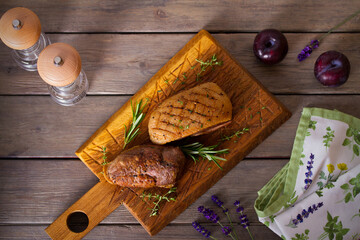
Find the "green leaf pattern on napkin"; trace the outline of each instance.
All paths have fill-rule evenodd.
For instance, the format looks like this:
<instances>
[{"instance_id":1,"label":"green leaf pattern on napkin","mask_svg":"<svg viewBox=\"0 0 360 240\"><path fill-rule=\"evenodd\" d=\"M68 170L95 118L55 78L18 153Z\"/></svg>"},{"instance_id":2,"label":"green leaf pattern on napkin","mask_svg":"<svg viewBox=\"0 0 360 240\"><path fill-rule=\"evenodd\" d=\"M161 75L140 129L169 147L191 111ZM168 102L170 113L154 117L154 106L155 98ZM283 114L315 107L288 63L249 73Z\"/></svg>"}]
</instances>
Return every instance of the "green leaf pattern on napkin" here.
<instances>
[{"instance_id":1,"label":"green leaf pattern on napkin","mask_svg":"<svg viewBox=\"0 0 360 240\"><path fill-rule=\"evenodd\" d=\"M291 239L292 240L308 240L309 238L309 236L308 235L310 231L311 230L307 229L303 232L305 233L298 234L300 233L296 233L294 238L293 236Z\"/></svg>"},{"instance_id":2,"label":"green leaf pattern on napkin","mask_svg":"<svg viewBox=\"0 0 360 240\"><path fill-rule=\"evenodd\" d=\"M350 150L351 148L353 152L353 156L351 161L353 160L355 156L359 156L360 154L360 132L357 130L353 128L349 127L346 132L346 137L348 138L345 138L342 144L342 146L349 146Z\"/></svg>"},{"instance_id":3,"label":"green leaf pattern on napkin","mask_svg":"<svg viewBox=\"0 0 360 240\"><path fill-rule=\"evenodd\" d=\"M351 239L360 240L360 208L360 120L349 115L336 111L314 108L304 108L296 135L293 149L289 163L266 185L259 192L259 197L255 203L255 208L259 216L259 220L271 229L283 239L302 240L316 239L321 240L328 239L332 240ZM323 202L325 206L321 207L317 204ZM273 220L276 215L276 221Z\"/></svg>"},{"instance_id":4,"label":"green leaf pattern on napkin","mask_svg":"<svg viewBox=\"0 0 360 240\"><path fill-rule=\"evenodd\" d=\"M316 129L316 125L317 121L314 121L310 120L308 127L308 129L311 129L315 131ZM306 136L311 136L311 134L309 130L306 132Z\"/></svg>"},{"instance_id":5,"label":"green leaf pattern on napkin","mask_svg":"<svg viewBox=\"0 0 360 240\"><path fill-rule=\"evenodd\" d=\"M323 139L324 146L326 147L327 150L330 146L331 141L332 142L334 137L335 137L334 133L335 131L330 128L330 127L329 125L326 129L327 131L326 135L323 136L324 141Z\"/></svg>"},{"instance_id":6,"label":"green leaf pattern on napkin","mask_svg":"<svg viewBox=\"0 0 360 240\"><path fill-rule=\"evenodd\" d=\"M344 228L341 220L338 224L337 221L338 223L339 216L332 217L328 210L327 212L327 221L328 221L324 227L323 228L325 232L321 235L319 239L321 240L327 238L331 240L335 238L336 236L336 240L342 240L344 236L348 233L350 229L348 228Z\"/></svg>"},{"instance_id":7,"label":"green leaf pattern on napkin","mask_svg":"<svg viewBox=\"0 0 360 240\"><path fill-rule=\"evenodd\" d=\"M349 183L346 183L340 186L345 192L344 202L347 203L350 201L354 201L354 199L360 192L360 172L357 176L351 179L350 179Z\"/></svg>"}]
</instances>

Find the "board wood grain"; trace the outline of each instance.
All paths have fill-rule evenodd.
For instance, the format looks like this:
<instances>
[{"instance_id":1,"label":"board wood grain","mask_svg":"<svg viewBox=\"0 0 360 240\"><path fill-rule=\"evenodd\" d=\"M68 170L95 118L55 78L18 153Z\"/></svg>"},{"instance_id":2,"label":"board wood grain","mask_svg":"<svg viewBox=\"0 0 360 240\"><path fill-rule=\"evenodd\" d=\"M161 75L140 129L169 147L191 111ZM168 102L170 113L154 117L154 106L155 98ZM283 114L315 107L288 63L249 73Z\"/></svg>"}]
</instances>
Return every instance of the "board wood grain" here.
<instances>
[{"instance_id":1,"label":"board wood grain","mask_svg":"<svg viewBox=\"0 0 360 240\"><path fill-rule=\"evenodd\" d=\"M83 143L86 138L92 134L121 106L131 97L128 96L88 96L79 104L70 108L63 107L57 104L48 96L0 96L0 158L75 158L75 151ZM247 157L254 158L289 158L291 153L292 145L303 107L319 107L338 110L354 116L360 118L360 112L358 107L352 103L360 101L360 95L324 95L277 95L278 99L285 104L286 107L292 111L293 116L284 124L249 154Z\"/></svg>"},{"instance_id":2,"label":"board wood grain","mask_svg":"<svg viewBox=\"0 0 360 240\"><path fill-rule=\"evenodd\" d=\"M290 117L291 113L239 64L229 54L208 32L202 30L194 37L127 102L112 116L76 151L77 155L94 174L99 177L100 182L73 205L69 208L84 211L91 209L88 221L97 223L108 215L92 205L105 198L110 210L122 202L140 223L150 235L155 235L182 212L229 171L263 140ZM127 147L149 143L149 135L147 131L147 124L149 120L149 113L159 104L169 97L184 89L189 89L201 83L209 81L217 83L231 100L233 107L233 118L231 124L206 136L201 136L196 139L206 145L214 145L225 136L233 136L234 132L248 127L249 132L240 137L219 142L220 146L231 150L226 156L227 160L220 163L222 169L216 168L206 161L195 164L192 160L187 163L183 174L177 183L176 202L161 204L162 209L154 218L149 215L148 209L153 203L140 198L142 190L138 188L120 188L128 193L124 194L104 179L102 149L107 148L107 162L112 161L123 149L125 127L129 125L132 120L131 109L133 104L146 100L147 104L144 110L146 114L145 118L141 124L139 134ZM67 210L45 230L54 239L80 239L95 226L91 225L82 233L72 234L62 219L66 219L72 210ZM208 62L215 57L223 64L204 70L198 60ZM146 191L153 193L163 194L168 190L153 188ZM113 193L105 191L113 187ZM93 215L97 218L92 220Z\"/></svg>"},{"instance_id":3,"label":"board wood grain","mask_svg":"<svg viewBox=\"0 0 360 240\"><path fill-rule=\"evenodd\" d=\"M360 74L360 68L356 67L360 62L357 45L353 42L357 42L360 37L360 33L343 33L331 34L322 42L320 47L312 53L311 57L300 63L297 60L297 55L305 45L313 39L318 38L321 34L298 33L285 33L289 43L289 53L281 63L270 67L259 62L254 56L252 49L252 45L256 34L252 33L243 33L239 34L212 34L232 55L237 60L250 72L271 92L275 94L360 94L360 85L357 78ZM52 42L64 42L74 46L81 55L83 67L89 80L90 86L88 94L93 95L132 95L141 87L191 38L194 34L48 34ZM10 50L4 44L0 44L0 95L48 95L47 86L37 73L22 71L11 59ZM345 84L337 88L328 88L318 83L314 76L313 70L315 61L319 55L328 50L336 50L342 52L348 57L352 67L349 79Z\"/></svg>"},{"instance_id":4,"label":"board wood grain","mask_svg":"<svg viewBox=\"0 0 360 240\"><path fill-rule=\"evenodd\" d=\"M230 31L239 32L259 31L266 28L275 28L283 31L296 32L325 32L351 14L360 8L360 4L358 0L336 1L320 0L315 3L311 1L290 1L286 0L268 1L257 0L247 1L228 0L220 2L216 0L199 0L195 2L191 0L173 1L162 0L144 1L109 0L105 1L100 0L90 1L83 0L54 2L38 0L30 2L26 0L14 0L10 1L2 1L0 5L0 14L13 7L22 6L32 9L39 17L45 30L51 32L196 32L203 28L213 31ZM357 17L337 31L359 32L360 28Z\"/></svg>"},{"instance_id":5,"label":"board wood grain","mask_svg":"<svg viewBox=\"0 0 360 240\"><path fill-rule=\"evenodd\" d=\"M50 224L66 209L82 196L99 181L87 168L81 161L70 159L47 160L43 159L23 159L19 160L3 159L0 163L0 181L2 185L0 193L0 225L13 224L17 225L36 224ZM225 205L232 209L231 214L234 221L239 222L231 203L240 200L248 216L251 225L260 224L253 208L254 202L257 196L257 191L263 187L288 161L288 159L244 159L221 179L210 189L190 206L170 224L186 225L195 220L206 223L205 219L197 211L197 207L202 205L216 207L210 199L214 193L221 198ZM120 206L100 223L105 224L139 224L124 206Z\"/></svg>"},{"instance_id":6,"label":"board wood grain","mask_svg":"<svg viewBox=\"0 0 360 240\"><path fill-rule=\"evenodd\" d=\"M101 239L114 240L124 239L139 240L162 240L166 239L177 240L199 240L202 236L192 228L191 224L183 225L173 224L164 229L159 235L150 237L140 225L101 225L96 228L83 239L86 240L97 240ZM46 225L38 225L20 226L17 225L13 226L0 226L0 239L25 240L39 240L37 239L46 240L50 239L43 230ZM250 226L254 239L280 240L282 238L279 237L264 225L262 226ZM223 236L219 227L211 225L203 225L211 230L215 237L219 239ZM250 239L247 232L240 226L236 226L237 232L240 239Z\"/></svg>"}]
</instances>

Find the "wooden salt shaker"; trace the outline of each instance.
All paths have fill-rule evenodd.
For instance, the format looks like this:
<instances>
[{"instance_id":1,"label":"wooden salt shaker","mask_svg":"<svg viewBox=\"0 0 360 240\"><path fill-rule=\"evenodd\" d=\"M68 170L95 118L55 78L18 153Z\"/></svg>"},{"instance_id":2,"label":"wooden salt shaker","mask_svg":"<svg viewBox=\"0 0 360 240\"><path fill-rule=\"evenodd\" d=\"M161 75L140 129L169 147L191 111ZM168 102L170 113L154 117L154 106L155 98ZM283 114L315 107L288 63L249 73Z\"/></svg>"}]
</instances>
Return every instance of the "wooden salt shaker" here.
<instances>
[{"instance_id":1,"label":"wooden salt shaker","mask_svg":"<svg viewBox=\"0 0 360 240\"><path fill-rule=\"evenodd\" d=\"M22 68L28 71L37 71L37 62L39 54L46 46L50 44L50 41L46 35L41 32L41 24L37 15L29 9L21 7L17 7L11 9L4 13L0 20L0 37L4 44L13 49L12 56L16 63Z\"/></svg>"},{"instance_id":2,"label":"wooden salt shaker","mask_svg":"<svg viewBox=\"0 0 360 240\"><path fill-rule=\"evenodd\" d=\"M75 104L85 97L89 86L85 73L82 69L81 59L79 53L71 46L65 43L55 43L46 47L40 54L38 61L38 71L40 76L45 82L49 84L48 89L54 101L61 105L70 106Z\"/></svg>"}]
</instances>

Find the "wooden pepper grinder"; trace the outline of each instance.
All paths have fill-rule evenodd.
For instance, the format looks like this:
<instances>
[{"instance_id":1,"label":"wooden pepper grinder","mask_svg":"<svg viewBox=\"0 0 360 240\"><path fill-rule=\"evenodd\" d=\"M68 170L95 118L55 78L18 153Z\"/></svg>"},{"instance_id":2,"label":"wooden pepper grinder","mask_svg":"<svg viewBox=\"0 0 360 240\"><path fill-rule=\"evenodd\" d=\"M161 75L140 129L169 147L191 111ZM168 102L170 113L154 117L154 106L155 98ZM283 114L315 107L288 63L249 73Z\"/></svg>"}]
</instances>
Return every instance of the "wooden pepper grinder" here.
<instances>
[{"instance_id":1,"label":"wooden pepper grinder","mask_svg":"<svg viewBox=\"0 0 360 240\"><path fill-rule=\"evenodd\" d=\"M21 7L17 7L11 9L4 13L0 20L0 37L4 44L13 49L12 56L16 63L22 68L28 71L37 71L37 62L39 54L46 46L50 44L50 41L46 35L41 32L41 24L37 15L29 9Z\"/></svg>"},{"instance_id":2,"label":"wooden pepper grinder","mask_svg":"<svg viewBox=\"0 0 360 240\"><path fill-rule=\"evenodd\" d=\"M85 97L89 86L85 73L82 69L81 59L79 54L76 49L69 45L64 43L55 43L46 47L40 54L38 61L38 71L40 76L45 82L49 84L48 89L54 101L61 105L70 106L75 104Z\"/></svg>"}]
</instances>

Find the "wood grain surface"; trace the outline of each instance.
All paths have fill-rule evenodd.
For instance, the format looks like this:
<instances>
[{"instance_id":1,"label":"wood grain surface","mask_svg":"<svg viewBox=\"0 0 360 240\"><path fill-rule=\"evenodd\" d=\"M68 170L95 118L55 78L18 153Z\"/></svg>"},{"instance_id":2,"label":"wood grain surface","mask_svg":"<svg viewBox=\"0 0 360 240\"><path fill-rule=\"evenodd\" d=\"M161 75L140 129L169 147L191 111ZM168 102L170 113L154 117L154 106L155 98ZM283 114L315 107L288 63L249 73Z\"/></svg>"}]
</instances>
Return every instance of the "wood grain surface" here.
<instances>
[{"instance_id":1,"label":"wood grain surface","mask_svg":"<svg viewBox=\"0 0 360 240\"><path fill-rule=\"evenodd\" d=\"M189 240L198 240L202 238L189 224L185 225L170 225L166 228L158 235L150 237L142 227L137 225L120 224L122 225L100 225L82 239L87 240L97 240L101 239L114 240L125 240L129 239L134 240L166 240L170 239ZM42 225L31 225L21 226L15 225L17 226L0 226L0 239L9 240L7 239L16 240L20 240L37 239L46 240L50 239L46 234L44 230L46 226ZM281 239L269 229L263 225L264 226L253 226L251 227L254 239ZM214 235L220 239L223 237L222 232L219 232L219 226L208 225L204 224ZM236 226L237 232L240 239L249 239L248 233L240 226ZM9 236L5 238L1 236Z\"/></svg>"},{"instance_id":2,"label":"wood grain surface","mask_svg":"<svg viewBox=\"0 0 360 240\"><path fill-rule=\"evenodd\" d=\"M7 159L0 161L0 181L2 185L0 193L0 226L9 223L20 225L29 224L49 224L55 220L63 211L69 207L89 190L93 186L99 181L85 166L81 161L70 159L61 159L49 161L45 159L23 160L13 160ZM214 194L218 195L230 209L233 202L237 199L241 201L249 217L250 223L259 225L253 206L258 191L278 171L287 163L288 159L276 159L272 160L264 159L246 159L243 160L193 204L173 221L174 224L187 224L196 219L202 221L201 216L197 214L197 207L201 205L214 206L210 198ZM137 221L125 207L121 206L101 222L103 224L137 224ZM233 213L233 219L237 221L236 215ZM241 182L241 184L234 184L234 182ZM250 170L253 174L247 174ZM13 181L14 177L18 180Z\"/></svg>"},{"instance_id":3,"label":"wood grain surface","mask_svg":"<svg viewBox=\"0 0 360 240\"><path fill-rule=\"evenodd\" d=\"M13 6L22 6L30 8L39 16L45 30L51 32L171 32L196 32L204 28L211 31L239 31L243 32L258 31L267 28L275 28L283 31L302 32L326 31L360 8L360 2L356 0L338 1L319 0L315 2L310 0L301 1L291 0L264 1L260 0L245 1L229 0L222 1L212 0L204 0L194 1L190 0L178 1L157 0L153 1L146 1L106 0L87 1L85 0L56 2L40 0L29 1L25 0L13 0L11 1L2 1L0 7L1 14ZM359 17L343 27L340 31L360 31Z\"/></svg>"},{"instance_id":4,"label":"wood grain surface","mask_svg":"<svg viewBox=\"0 0 360 240\"><path fill-rule=\"evenodd\" d=\"M289 52L283 62L274 66L266 66L255 59L252 49L255 34L212 34L219 43L272 93L281 94L360 94L360 87L357 77L360 73L360 68L356 67L360 62L360 57L356 43L360 37L360 33L344 33L332 34L321 43L321 47L313 52L311 57L300 63L297 60L297 55L311 39L319 38L320 34L299 34L285 33L289 43ZM190 34L83 34L49 34L50 40L54 42L65 42L77 49L82 59L83 68L88 78L90 86L89 95L104 95L133 94L139 89L175 54L193 37L194 33ZM0 44L0 94L17 95L48 94L47 87L36 72L30 73L22 70L11 61L10 50L4 44ZM319 55L325 51L335 49L342 52L349 58L352 66L350 77L346 84L337 88L328 88L318 83L313 74L314 63Z\"/></svg>"},{"instance_id":5,"label":"wood grain surface","mask_svg":"<svg viewBox=\"0 0 360 240\"><path fill-rule=\"evenodd\" d=\"M67 42L78 50L83 61L83 66L90 83L90 96L74 107L63 107L54 103L48 95L47 87L36 72L24 72L11 61L10 49L0 42L0 239L36 240L49 238L44 229L64 211L99 181L73 154L79 146L163 66L188 41L202 28L209 30L222 45L293 113L292 118L248 155L247 159L241 162L184 212L157 235L151 238L125 207L121 206L111 214L83 239L200 239L201 237L190 225L195 218L205 225L218 237L222 238L220 230L199 216L196 210L197 205L211 206L210 195L218 194L227 205L239 198L248 214L255 239L281 239L258 221L252 206L259 190L288 161L302 108L308 106L337 109L360 118L360 110L356 104L360 99L359 68L360 56L357 44L360 36L360 16L356 17L326 38L310 58L300 63L296 59L298 52L311 40L316 38L360 8L360 0L341 1L333 0L306 1L284 0L275 1L215 0L179 0L128 1L106 0L85 1L13 0L0 2L0 15L11 8L21 6L30 8L39 16L43 29L53 42ZM317 57L326 50L342 51L351 61L351 73L348 82L339 88L327 88L317 83L313 75L313 68ZM252 54L252 44L256 33L266 28L276 28L285 33L289 43L289 53L281 64L274 66L266 66L259 63ZM250 239L246 232L238 226L238 233L242 239Z\"/></svg>"},{"instance_id":6,"label":"wood grain surface","mask_svg":"<svg viewBox=\"0 0 360 240\"><path fill-rule=\"evenodd\" d=\"M47 96L0 96L0 136L0 157L5 158L9 157L14 158L26 158L37 157L44 158L75 157L75 152L86 140L92 134L121 106L130 98L127 96L94 96L86 97L82 102L75 106L70 108L60 106L55 103ZM336 109L360 118L360 111L351 103L360 101L360 95L278 95L277 98L292 112L293 116L253 151L247 156L253 158L272 158L276 157L289 158L297 127L303 107L321 107L331 109Z\"/></svg>"}]
</instances>

